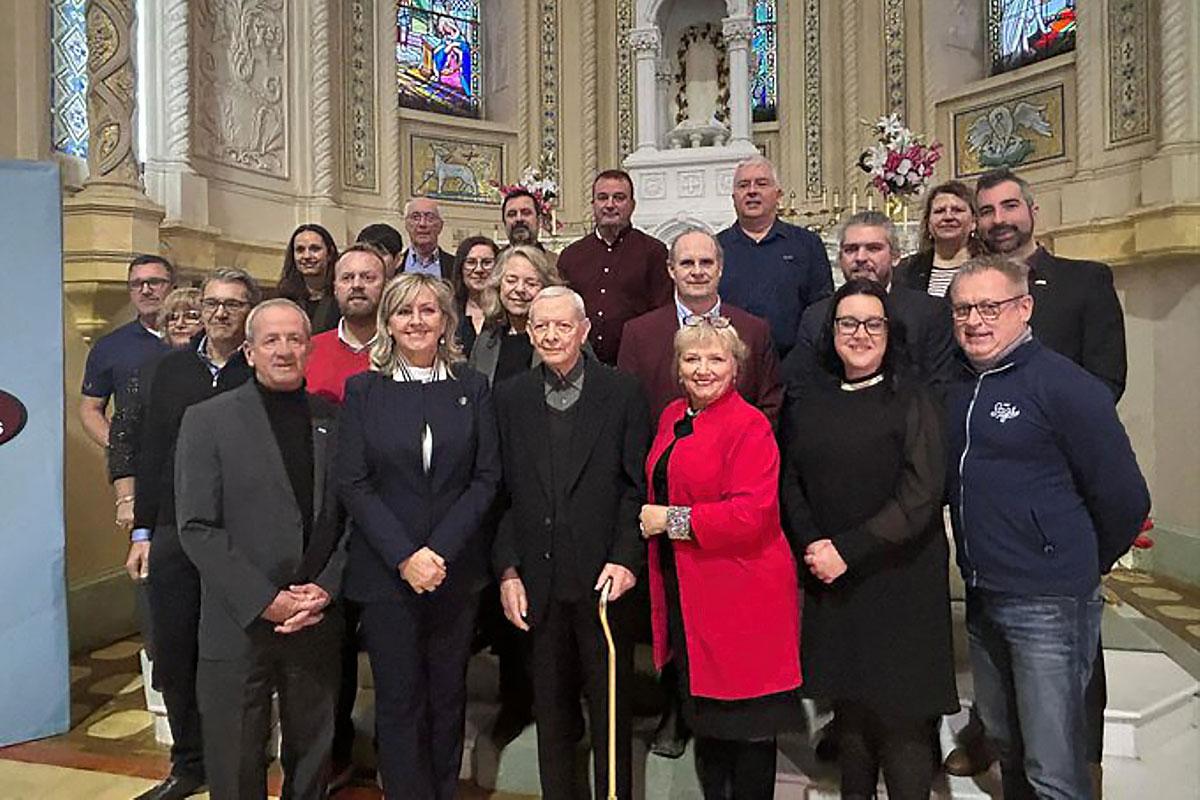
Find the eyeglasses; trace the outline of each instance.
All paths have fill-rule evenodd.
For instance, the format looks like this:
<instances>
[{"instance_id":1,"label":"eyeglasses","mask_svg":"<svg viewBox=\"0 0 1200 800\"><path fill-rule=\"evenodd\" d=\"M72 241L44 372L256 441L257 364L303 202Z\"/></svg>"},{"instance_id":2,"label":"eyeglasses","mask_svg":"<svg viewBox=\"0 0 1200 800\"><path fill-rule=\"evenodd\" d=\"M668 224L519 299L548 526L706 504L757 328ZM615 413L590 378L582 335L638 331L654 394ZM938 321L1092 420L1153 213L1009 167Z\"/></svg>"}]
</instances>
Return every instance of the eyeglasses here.
<instances>
[{"instance_id":1,"label":"eyeglasses","mask_svg":"<svg viewBox=\"0 0 1200 800\"><path fill-rule=\"evenodd\" d=\"M431 212L411 212L406 217L407 220L414 223L419 223L423 222L431 224L435 223L441 219L438 213Z\"/></svg>"},{"instance_id":2,"label":"eyeglasses","mask_svg":"<svg viewBox=\"0 0 1200 800\"><path fill-rule=\"evenodd\" d=\"M151 277L153 278L135 279L128 280L128 287L130 291L141 291L148 287L156 290L166 286L171 283L170 279L159 277Z\"/></svg>"},{"instance_id":3,"label":"eyeglasses","mask_svg":"<svg viewBox=\"0 0 1200 800\"><path fill-rule=\"evenodd\" d=\"M987 322L992 322L998 319L1005 305L1028 296L1024 293L1003 300L995 301L983 301L973 304L956 304L951 307L953 319L958 322L965 322L969 320L972 310L977 311L981 319Z\"/></svg>"},{"instance_id":4,"label":"eyeglasses","mask_svg":"<svg viewBox=\"0 0 1200 800\"><path fill-rule=\"evenodd\" d=\"M231 313L237 313L249 308L251 304L245 301L233 299L224 299L206 298L201 303L204 313L209 314L215 313L219 308L223 308Z\"/></svg>"},{"instance_id":5,"label":"eyeglasses","mask_svg":"<svg viewBox=\"0 0 1200 800\"><path fill-rule=\"evenodd\" d=\"M167 314L165 319L169 323L174 323L182 320L191 323L201 322L202 318L201 312L196 310L190 310L186 311L178 311Z\"/></svg>"},{"instance_id":6,"label":"eyeglasses","mask_svg":"<svg viewBox=\"0 0 1200 800\"><path fill-rule=\"evenodd\" d=\"M733 324L729 318L718 316L693 315L686 316L683 320L683 324L688 327L697 327L701 325L708 325L715 329L722 329L730 327Z\"/></svg>"},{"instance_id":7,"label":"eyeglasses","mask_svg":"<svg viewBox=\"0 0 1200 800\"><path fill-rule=\"evenodd\" d=\"M489 271L495 266L495 258L486 258L482 259L466 258L463 263L464 268L468 271Z\"/></svg>"},{"instance_id":8,"label":"eyeglasses","mask_svg":"<svg viewBox=\"0 0 1200 800\"><path fill-rule=\"evenodd\" d=\"M876 337L884 334L887 330L888 320L883 317L871 317L863 320L849 316L842 316L834 319L834 325L837 332L842 335L850 337L855 335L860 327L864 328L869 336Z\"/></svg>"}]
</instances>

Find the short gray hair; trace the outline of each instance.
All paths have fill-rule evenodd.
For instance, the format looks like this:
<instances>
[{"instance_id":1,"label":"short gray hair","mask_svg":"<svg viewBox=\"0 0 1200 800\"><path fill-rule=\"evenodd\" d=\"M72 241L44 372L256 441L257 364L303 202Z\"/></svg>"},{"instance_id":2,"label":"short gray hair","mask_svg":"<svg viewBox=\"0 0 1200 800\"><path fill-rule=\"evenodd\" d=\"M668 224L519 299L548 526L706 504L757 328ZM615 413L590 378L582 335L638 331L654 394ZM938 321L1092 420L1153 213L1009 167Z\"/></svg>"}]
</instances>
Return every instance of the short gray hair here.
<instances>
[{"instance_id":1,"label":"short gray hair","mask_svg":"<svg viewBox=\"0 0 1200 800\"><path fill-rule=\"evenodd\" d=\"M986 254L970 259L957 269L947 292L948 298L952 295L960 280L970 276L977 275L990 271L998 272L1005 276L1011 286L1021 294L1028 294L1029 290L1028 277L1030 268L1024 263L1000 254Z\"/></svg>"},{"instance_id":2,"label":"short gray hair","mask_svg":"<svg viewBox=\"0 0 1200 800\"><path fill-rule=\"evenodd\" d=\"M529 315L532 321L534 308L539 301L564 297L570 298L579 318L586 319L586 309L583 297L567 286L560 285L543 288L534 298L530 304Z\"/></svg>"},{"instance_id":3,"label":"short gray hair","mask_svg":"<svg viewBox=\"0 0 1200 800\"><path fill-rule=\"evenodd\" d=\"M735 179L738 172L746 168L757 166L765 166L773 182L779 186L779 180L778 173L774 164L767 158L761 154L757 153L738 162L735 168L734 175Z\"/></svg>"},{"instance_id":4,"label":"short gray hair","mask_svg":"<svg viewBox=\"0 0 1200 800\"><path fill-rule=\"evenodd\" d=\"M296 303L289 299L280 297L267 300L254 306L246 318L245 327L245 338L247 342L253 342L253 329L254 323L260 313L269 308L289 308L295 311L303 321L303 326L307 340L312 338L312 326L311 321L303 309Z\"/></svg>"},{"instance_id":5,"label":"short gray hair","mask_svg":"<svg viewBox=\"0 0 1200 800\"><path fill-rule=\"evenodd\" d=\"M427 200L433 204L435 213L441 218L440 207L435 199L425 196L411 197L406 201L403 207L402 216L407 217L412 208L412 204L418 200Z\"/></svg>"},{"instance_id":6,"label":"short gray hair","mask_svg":"<svg viewBox=\"0 0 1200 800\"><path fill-rule=\"evenodd\" d=\"M716 236L706 229L698 226L689 226L677 235L672 241L669 253L669 263L674 264L676 261L676 251L678 243L686 236L697 234L707 237L713 245L718 265L723 266L724 260L724 254L722 246Z\"/></svg>"},{"instance_id":7,"label":"short gray hair","mask_svg":"<svg viewBox=\"0 0 1200 800\"><path fill-rule=\"evenodd\" d=\"M864 210L853 214L843 222L839 229L838 239L839 249L844 244L847 231L853 227L875 227L884 228L893 257L901 255L896 227L886 214L876 210Z\"/></svg>"},{"instance_id":8,"label":"short gray hair","mask_svg":"<svg viewBox=\"0 0 1200 800\"><path fill-rule=\"evenodd\" d=\"M256 305L262 300L262 292L256 280L246 271L240 268L222 267L216 269L205 278L201 286L202 295L211 283L241 283L246 290L248 299L251 305Z\"/></svg>"}]
</instances>

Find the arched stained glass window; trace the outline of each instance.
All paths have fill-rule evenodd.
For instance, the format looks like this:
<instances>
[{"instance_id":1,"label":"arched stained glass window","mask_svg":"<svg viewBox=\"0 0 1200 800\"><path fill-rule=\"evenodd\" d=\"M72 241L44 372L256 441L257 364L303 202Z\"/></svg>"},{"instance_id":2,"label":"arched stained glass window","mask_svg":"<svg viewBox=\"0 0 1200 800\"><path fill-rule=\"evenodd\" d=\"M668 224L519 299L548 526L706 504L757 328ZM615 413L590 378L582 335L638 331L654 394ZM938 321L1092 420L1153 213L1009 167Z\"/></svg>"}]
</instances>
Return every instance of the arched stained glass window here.
<instances>
[{"instance_id":1,"label":"arched stained glass window","mask_svg":"<svg viewBox=\"0 0 1200 800\"><path fill-rule=\"evenodd\" d=\"M396 49L397 75L400 103L403 107L476 118L481 116L480 0L397 0L397 42Z\"/></svg>"},{"instance_id":2,"label":"arched stained glass window","mask_svg":"<svg viewBox=\"0 0 1200 800\"><path fill-rule=\"evenodd\" d=\"M751 93L753 120L757 122L777 120L777 52L777 0L754 0L754 30L751 44L753 62Z\"/></svg>"},{"instance_id":3,"label":"arched stained glass window","mask_svg":"<svg viewBox=\"0 0 1200 800\"><path fill-rule=\"evenodd\" d=\"M85 6L85 0L55 0L51 4L52 73L51 78L51 126L52 146L55 151L86 159L88 152L87 94L88 90L87 57L88 53Z\"/></svg>"},{"instance_id":4,"label":"arched stained glass window","mask_svg":"<svg viewBox=\"0 0 1200 800\"><path fill-rule=\"evenodd\" d=\"M1076 24L1076 0L989 0L988 25L992 66L992 74L998 74L1075 49Z\"/></svg>"}]
</instances>

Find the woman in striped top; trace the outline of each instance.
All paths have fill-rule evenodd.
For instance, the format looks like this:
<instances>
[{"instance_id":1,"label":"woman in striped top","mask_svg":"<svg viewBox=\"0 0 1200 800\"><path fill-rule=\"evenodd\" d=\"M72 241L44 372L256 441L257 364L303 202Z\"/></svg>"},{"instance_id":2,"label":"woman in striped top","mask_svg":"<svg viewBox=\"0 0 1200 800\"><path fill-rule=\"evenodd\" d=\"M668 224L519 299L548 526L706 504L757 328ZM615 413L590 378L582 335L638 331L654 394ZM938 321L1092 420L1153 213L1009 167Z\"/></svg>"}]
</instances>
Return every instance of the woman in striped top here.
<instances>
[{"instance_id":1,"label":"woman in striped top","mask_svg":"<svg viewBox=\"0 0 1200 800\"><path fill-rule=\"evenodd\" d=\"M932 296L944 298L949 285L959 266L983 250L976 233L977 214L973 191L961 181L950 181L931 188L925 198L921 227L922 246L920 251L904 261L898 271L898 279L906 286L927 292Z\"/></svg>"}]
</instances>

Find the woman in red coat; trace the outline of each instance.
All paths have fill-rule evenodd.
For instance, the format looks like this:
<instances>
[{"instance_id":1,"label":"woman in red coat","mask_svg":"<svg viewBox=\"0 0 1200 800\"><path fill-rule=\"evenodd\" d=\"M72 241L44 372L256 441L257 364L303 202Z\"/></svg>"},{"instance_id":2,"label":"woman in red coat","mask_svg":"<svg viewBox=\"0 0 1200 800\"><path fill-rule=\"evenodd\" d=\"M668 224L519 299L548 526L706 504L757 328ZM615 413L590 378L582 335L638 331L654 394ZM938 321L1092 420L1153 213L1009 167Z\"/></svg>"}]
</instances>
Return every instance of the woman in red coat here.
<instances>
[{"instance_id":1,"label":"woman in red coat","mask_svg":"<svg viewBox=\"0 0 1200 800\"><path fill-rule=\"evenodd\" d=\"M649 574L656 667L674 660L680 674L683 715L695 734L697 772L706 798L768 798L773 797L777 733L794 728L800 719L799 602L796 565L781 528L778 503L779 453L768 420L734 390L739 363L747 349L726 318L689 317L674 339L676 363L686 396L664 409L646 467L650 497L640 516L644 536L649 539Z\"/></svg>"}]
</instances>

